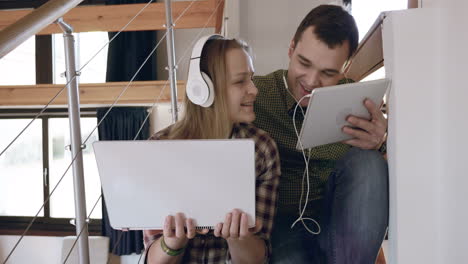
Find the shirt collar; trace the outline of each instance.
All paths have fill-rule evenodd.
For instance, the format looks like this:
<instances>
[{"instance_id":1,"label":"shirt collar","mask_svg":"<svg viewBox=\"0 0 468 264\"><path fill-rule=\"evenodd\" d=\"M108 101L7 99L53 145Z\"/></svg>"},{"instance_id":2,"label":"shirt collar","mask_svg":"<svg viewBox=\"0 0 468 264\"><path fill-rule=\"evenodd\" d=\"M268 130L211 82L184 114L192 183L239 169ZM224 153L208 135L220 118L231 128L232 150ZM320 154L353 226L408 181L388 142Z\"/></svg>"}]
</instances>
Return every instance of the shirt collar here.
<instances>
[{"instance_id":1,"label":"shirt collar","mask_svg":"<svg viewBox=\"0 0 468 264\"><path fill-rule=\"evenodd\" d=\"M239 136L241 128L241 124L239 123L234 123L233 126L230 137L228 138L232 139L239 138Z\"/></svg>"}]
</instances>

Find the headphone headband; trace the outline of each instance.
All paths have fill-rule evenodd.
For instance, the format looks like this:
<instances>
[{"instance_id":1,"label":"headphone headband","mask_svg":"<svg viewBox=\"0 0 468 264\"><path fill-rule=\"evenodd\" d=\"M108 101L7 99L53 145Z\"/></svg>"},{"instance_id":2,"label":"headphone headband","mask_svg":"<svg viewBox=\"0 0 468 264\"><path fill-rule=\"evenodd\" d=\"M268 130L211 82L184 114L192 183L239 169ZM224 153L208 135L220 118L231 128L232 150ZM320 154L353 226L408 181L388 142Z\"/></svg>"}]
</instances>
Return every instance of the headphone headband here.
<instances>
[{"instance_id":1,"label":"headphone headband","mask_svg":"<svg viewBox=\"0 0 468 264\"><path fill-rule=\"evenodd\" d=\"M203 48L206 43L207 42L212 39L224 39L224 37L220 35L216 34L211 34L213 35L209 35L201 37L195 44L192 50L191 60L192 59L200 58L203 50Z\"/></svg>"}]
</instances>

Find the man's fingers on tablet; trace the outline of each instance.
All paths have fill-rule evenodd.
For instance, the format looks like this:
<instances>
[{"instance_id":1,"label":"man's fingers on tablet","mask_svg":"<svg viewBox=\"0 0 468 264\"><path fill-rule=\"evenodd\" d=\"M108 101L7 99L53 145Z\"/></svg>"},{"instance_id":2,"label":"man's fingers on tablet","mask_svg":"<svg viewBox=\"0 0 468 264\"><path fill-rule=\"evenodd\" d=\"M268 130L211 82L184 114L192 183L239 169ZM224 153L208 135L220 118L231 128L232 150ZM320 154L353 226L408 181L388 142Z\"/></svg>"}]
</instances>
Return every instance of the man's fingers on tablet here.
<instances>
[{"instance_id":1,"label":"man's fingers on tablet","mask_svg":"<svg viewBox=\"0 0 468 264\"><path fill-rule=\"evenodd\" d=\"M354 116L351 116L347 118L347 122L348 122L352 125L358 128L369 132L373 132L375 129L375 124L367 120L362 119Z\"/></svg>"},{"instance_id":2,"label":"man's fingers on tablet","mask_svg":"<svg viewBox=\"0 0 468 264\"><path fill-rule=\"evenodd\" d=\"M350 117L346 120L352 124L357 126L353 128L345 125L342 129L343 132L351 136L355 139L362 141L363 142L349 141L343 143L345 143L354 146L367 149L378 149L382 143L385 139L386 127L381 124L376 124L379 122L374 120L371 122L367 121L354 117Z\"/></svg>"},{"instance_id":3,"label":"man's fingers on tablet","mask_svg":"<svg viewBox=\"0 0 468 264\"><path fill-rule=\"evenodd\" d=\"M364 105L369 112L372 116L373 117L378 117L381 112L381 111L372 100L368 99L367 98L364 102Z\"/></svg>"},{"instance_id":4,"label":"man's fingers on tablet","mask_svg":"<svg viewBox=\"0 0 468 264\"><path fill-rule=\"evenodd\" d=\"M371 135L367 132L363 130L351 128L347 126L346 126L344 127L343 128L343 132L349 135L355 137L353 138L368 140L371 138Z\"/></svg>"},{"instance_id":5,"label":"man's fingers on tablet","mask_svg":"<svg viewBox=\"0 0 468 264\"><path fill-rule=\"evenodd\" d=\"M368 99L367 98L364 102L364 105L371 115L372 116L372 120L377 120L379 124L381 123L385 123L386 125L386 119L383 113L380 109L380 108L375 105L372 100Z\"/></svg>"}]
</instances>

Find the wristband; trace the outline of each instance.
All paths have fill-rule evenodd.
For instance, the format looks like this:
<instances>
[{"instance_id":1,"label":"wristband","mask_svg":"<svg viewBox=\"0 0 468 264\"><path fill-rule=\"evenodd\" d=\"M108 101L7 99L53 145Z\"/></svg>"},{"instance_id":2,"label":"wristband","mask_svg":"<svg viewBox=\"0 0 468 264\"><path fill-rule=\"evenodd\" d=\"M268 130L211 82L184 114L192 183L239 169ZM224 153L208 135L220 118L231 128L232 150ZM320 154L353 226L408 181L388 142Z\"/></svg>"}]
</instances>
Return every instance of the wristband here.
<instances>
[{"instance_id":1,"label":"wristband","mask_svg":"<svg viewBox=\"0 0 468 264\"><path fill-rule=\"evenodd\" d=\"M183 247L179 249L175 250L168 247L164 240L164 236L162 236L161 239L161 248L167 255L172 256L177 256L184 252L185 248L186 247Z\"/></svg>"}]
</instances>

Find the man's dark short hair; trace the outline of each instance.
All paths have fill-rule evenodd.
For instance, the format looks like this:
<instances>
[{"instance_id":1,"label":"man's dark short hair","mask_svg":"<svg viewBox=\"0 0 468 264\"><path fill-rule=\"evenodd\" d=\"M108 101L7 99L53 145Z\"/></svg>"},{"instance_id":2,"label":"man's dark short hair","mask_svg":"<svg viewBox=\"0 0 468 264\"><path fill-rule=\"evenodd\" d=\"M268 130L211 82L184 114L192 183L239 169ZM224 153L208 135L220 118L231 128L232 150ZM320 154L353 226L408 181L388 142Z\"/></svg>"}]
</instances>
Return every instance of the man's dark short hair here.
<instances>
[{"instance_id":1,"label":"man's dark short hair","mask_svg":"<svg viewBox=\"0 0 468 264\"><path fill-rule=\"evenodd\" d=\"M311 26L314 26L314 32L318 39L327 44L329 48L334 48L339 45L341 45L347 40L350 48L348 58L351 57L357 48L359 35L357 27L354 18L340 6L334 5L320 5L309 12L307 15L302 21L297 29L293 39L296 46L302 36L303 32Z\"/></svg>"}]
</instances>

